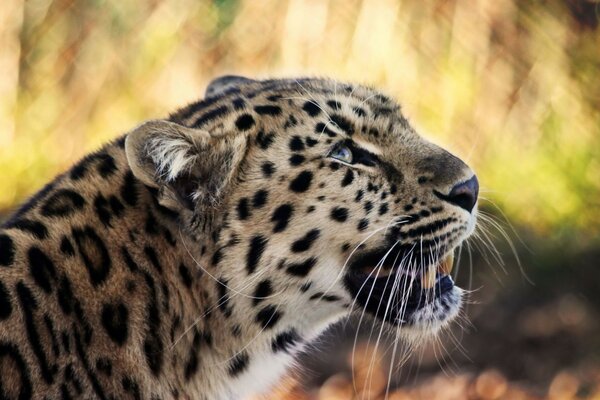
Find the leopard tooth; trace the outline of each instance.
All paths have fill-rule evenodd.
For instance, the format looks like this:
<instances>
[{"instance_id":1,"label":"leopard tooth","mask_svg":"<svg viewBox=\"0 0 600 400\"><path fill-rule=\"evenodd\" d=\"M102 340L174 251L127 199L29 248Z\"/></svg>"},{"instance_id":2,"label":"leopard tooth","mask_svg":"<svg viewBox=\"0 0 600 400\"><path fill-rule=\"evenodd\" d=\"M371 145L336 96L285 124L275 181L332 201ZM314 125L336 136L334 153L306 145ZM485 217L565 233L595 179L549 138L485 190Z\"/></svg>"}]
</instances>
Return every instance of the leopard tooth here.
<instances>
[{"instance_id":1,"label":"leopard tooth","mask_svg":"<svg viewBox=\"0 0 600 400\"><path fill-rule=\"evenodd\" d=\"M425 271L424 272L421 281L421 283L422 287L426 289L430 289L434 287L436 280L436 270L435 266L431 266Z\"/></svg>"},{"instance_id":2,"label":"leopard tooth","mask_svg":"<svg viewBox=\"0 0 600 400\"><path fill-rule=\"evenodd\" d=\"M438 271L443 275L448 275L452 272L454 261L454 253L452 252L447 256L439 263L438 267Z\"/></svg>"}]
</instances>

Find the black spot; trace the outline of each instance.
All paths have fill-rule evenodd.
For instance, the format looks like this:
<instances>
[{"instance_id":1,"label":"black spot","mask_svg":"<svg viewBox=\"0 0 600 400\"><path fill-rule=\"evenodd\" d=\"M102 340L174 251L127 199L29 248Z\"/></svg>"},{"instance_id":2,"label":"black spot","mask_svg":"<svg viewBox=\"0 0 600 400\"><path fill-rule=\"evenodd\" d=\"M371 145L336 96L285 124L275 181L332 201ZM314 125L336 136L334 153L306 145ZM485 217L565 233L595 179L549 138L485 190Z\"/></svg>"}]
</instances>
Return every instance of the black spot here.
<instances>
[{"instance_id":1,"label":"black spot","mask_svg":"<svg viewBox=\"0 0 600 400\"><path fill-rule=\"evenodd\" d=\"M229 318L232 313L231 307L230 309L229 304L230 297L228 293L228 280L223 280L217 279L216 284L217 292L219 297L217 301L217 305L225 317Z\"/></svg>"},{"instance_id":2,"label":"black spot","mask_svg":"<svg viewBox=\"0 0 600 400\"><path fill-rule=\"evenodd\" d=\"M273 143L275 135L274 133L266 133L262 130L258 132L256 139L257 144L259 145L261 149L265 150L269 148L272 143Z\"/></svg>"},{"instance_id":3,"label":"black spot","mask_svg":"<svg viewBox=\"0 0 600 400\"><path fill-rule=\"evenodd\" d=\"M366 115L366 113L364 109L360 107L353 107L353 109L352 109L355 114L360 117L365 117Z\"/></svg>"},{"instance_id":4,"label":"black spot","mask_svg":"<svg viewBox=\"0 0 600 400\"><path fill-rule=\"evenodd\" d=\"M109 209L109 205L107 200L99 193L96 197L94 201L94 208L97 215L99 219L105 227L110 227L111 213Z\"/></svg>"},{"instance_id":5,"label":"black spot","mask_svg":"<svg viewBox=\"0 0 600 400\"><path fill-rule=\"evenodd\" d=\"M255 270L259 263L265 248L268 241L264 236L259 235L253 237L250 241L250 243L247 255L247 259L246 267L247 265L248 274L252 274Z\"/></svg>"},{"instance_id":6,"label":"black spot","mask_svg":"<svg viewBox=\"0 0 600 400\"><path fill-rule=\"evenodd\" d=\"M303 110L308 113L311 117L314 117L320 114L321 110L321 109L317 103L309 100L305 102L303 106Z\"/></svg>"},{"instance_id":7,"label":"black spot","mask_svg":"<svg viewBox=\"0 0 600 400\"><path fill-rule=\"evenodd\" d=\"M273 230L274 233L280 232L286 229L290 219L292 217L294 209L290 204L283 204L276 209L273 213L270 221L275 223Z\"/></svg>"},{"instance_id":8,"label":"black spot","mask_svg":"<svg viewBox=\"0 0 600 400\"><path fill-rule=\"evenodd\" d=\"M294 115L289 115L288 119L285 124L283 129L287 129L292 126L296 126L298 122Z\"/></svg>"},{"instance_id":9,"label":"black spot","mask_svg":"<svg viewBox=\"0 0 600 400\"><path fill-rule=\"evenodd\" d=\"M289 264L287 267L287 272L292 275L300 277L304 277L307 276L318 260L315 258L310 258L302 262Z\"/></svg>"},{"instance_id":10,"label":"black spot","mask_svg":"<svg viewBox=\"0 0 600 400\"><path fill-rule=\"evenodd\" d=\"M158 258L158 256L154 248L149 246L145 246L144 248L144 252L152 265L157 271L157 272L162 273L163 270Z\"/></svg>"},{"instance_id":11,"label":"black spot","mask_svg":"<svg viewBox=\"0 0 600 400\"><path fill-rule=\"evenodd\" d=\"M307 251L311 246L315 240L317 240L320 235L320 229L313 229L308 232L300 239L299 239L292 243L291 250L296 253Z\"/></svg>"},{"instance_id":12,"label":"black spot","mask_svg":"<svg viewBox=\"0 0 600 400\"><path fill-rule=\"evenodd\" d=\"M222 250L223 249L219 248L213 254L211 261L212 265L214 266L218 265L221 260L223 256Z\"/></svg>"},{"instance_id":13,"label":"black spot","mask_svg":"<svg viewBox=\"0 0 600 400\"><path fill-rule=\"evenodd\" d=\"M56 269L53 263L47 255L43 251L36 247L31 247L28 252L28 261L30 272L34 281L44 292L49 293L52 291L51 284L51 280L56 280Z\"/></svg>"},{"instance_id":14,"label":"black spot","mask_svg":"<svg viewBox=\"0 0 600 400\"><path fill-rule=\"evenodd\" d=\"M379 115L389 115L393 113L394 111L392 108L388 107L375 107L374 110L374 114Z\"/></svg>"},{"instance_id":15,"label":"black spot","mask_svg":"<svg viewBox=\"0 0 600 400\"><path fill-rule=\"evenodd\" d=\"M58 357L60 354L60 350L56 333L54 326L54 322L49 315L45 314L44 317L44 325L48 334L50 338L50 343L54 357Z\"/></svg>"},{"instance_id":16,"label":"black spot","mask_svg":"<svg viewBox=\"0 0 600 400\"><path fill-rule=\"evenodd\" d=\"M348 209L346 208L340 207L336 207L331 210L331 211L330 215L332 219L338 222L344 222L347 220L348 216Z\"/></svg>"},{"instance_id":17,"label":"black spot","mask_svg":"<svg viewBox=\"0 0 600 400\"><path fill-rule=\"evenodd\" d=\"M268 199L268 191L263 189L256 192L253 197L253 207L258 208L259 208L265 205Z\"/></svg>"},{"instance_id":18,"label":"black spot","mask_svg":"<svg viewBox=\"0 0 600 400\"><path fill-rule=\"evenodd\" d=\"M80 335L78 331L74 329L73 336L76 350L82 366L86 373L88 379L97 397L101 400L108 400L104 392L102 387L99 382L98 378L92 369L88 360L86 351L84 350Z\"/></svg>"},{"instance_id":19,"label":"black spot","mask_svg":"<svg viewBox=\"0 0 600 400\"><path fill-rule=\"evenodd\" d=\"M346 118L338 114L332 114L330 117L331 121L341 129L348 135L352 135L354 132L354 127L352 123Z\"/></svg>"},{"instance_id":20,"label":"black spot","mask_svg":"<svg viewBox=\"0 0 600 400\"><path fill-rule=\"evenodd\" d=\"M313 282L309 281L307 282L306 282L300 287L300 291L304 293L308 291L311 287Z\"/></svg>"},{"instance_id":21,"label":"black spot","mask_svg":"<svg viewBox=\"0 0 600 400\"><path fill-rule=\"evenodd\" d=\"M70 281L67 277L63 275L59 282L57 296L59 305L61 309L65 315L70 315L73 311L75 300L72 290Z\"/></svg>"},{"instance_id":22,"label":"black spot","mask_svg":"<svg viewBox=\"0 0 600 400\"><path fill-rule=\"evenodd\" d=\"M254 294L253 304L256 305L263 301L273 293L271 281L267 279L262 281L256 286Z\"/></svg>"},{"instance_id":23,"label":"black spot","mask_svg":"<svg viewBox=\"0 0 600 400\"><path fill-rule=\"evenodd\" d=\"M317 292L310 297L310 300L315 300L329 302L335 302L341 300L341 298L335 295L328 295L322 292Z\"/></svg>"},{"instance_id":24,"label":"black spot","mask_svg":"<svg viewBox=\"0 0 600 400\"><path fill-rule=\"evenodd\" d=\"M121 202L116 196L112 195L111 197L110 195L109 202L110 206L113 213L116 217L120 217L122 214L124 210L124 206Z\"/></svg>"},{"instance_id":25,"label":"black spot","mask_svg":"<svg viewBox=\"0 0 600 400\"><path fill-rule=\"evenodd\" d=\"M1 398L6 399L12 398L22 400L32 398L32 383L29 369L22 356L17 346L11 343L0 341L0 365L12 365L15 369L11 372L14 377L17 373L21 382L12 381L4 382L3 378L0 377L0 392ZM10 394L14 394L16 397L9 397Z\"/></svg>"},{"instance_id":26,"label":"black spot","mask_svg":"<svg viewBox=\"0 0 600 400\"><path fill-rule=\"evenodd\" d=\"M83 208L85 204L85 201L83 197L74 191L67 189L60 189L47 199L43 206L41 208L41 214L47 217L62 217L67 216Z\"/></svg>"},{"instance_id":27,"label":"black spot","mask_svg":"<svg viewBox=\"0 0 600 400\"><path fill-rule=\"evenodd\" d=\"M373 208L373 203L370 201L366 201L364 205L364 208L367 213L369 213Z\"/></svg>"},{"instance_id":28,"label":"black spot","mask_svg":"<svg viewBox=\"0 0 600 400\"><path fill-rule=\"evenodd\" d=\"M112 375L112 362L110 359L102 357L103 358L98 358L96 361L96 369L104 374L109 377Z\"/></svg>"},{"instance_id":29,"label":"black spot","mask_svg":"<svg viewBox=\"0 0 600 400\"><path fill-rule=\"evenodd\" d=\"M248 201L248 199L244 197L240 199L237 206L238 218L241 220L246 220L250 215L250 211Z\"/></svg>"},{"instance_id":30,"label":"black spot","mask_svg":"<svg viewBox=\"0 0 600 400\"><path fill-rule=\"evenodd\" d=\"M54 381L54 376L56 372L55 368L50 366L46 355L43 349L42 342L36 327L37 326L34 319L34 311L38 309L38 303L30 289L22 282L18 282L16 286L17 294L23 314L28 340L35 356L36 356L42 377L47 384L52 384Z\"/></svg>"},{"instance_id":31,"label":"black spot","mask_svg":"<svg viewBox=\"0 0 600 400\"><path fill-rule=\"evenodd\" d=\"M182 282L187 288L191 288L193 280L189 270L182 262L179 267L179 274Z\"/></svg>"},{"instance_id":32,"label":"black spot","mask_svg":"<svg viewBox=\"0 0 600 400\"><path fill-rule=\"evenodd\" d=\"M344 187L349 185L353 182L354 178L354 173L351 169L347 169L346 173L341 183L341 186Z\"/></svg>"},{"instance_id":33,"label":"black spot","mask_svg":"<svg viewBox=\"0 0 600 400\"><path fill-rule=\"evenodd\" d=\"M289 186L290 190L298 193L307 191L310 186L313 177L313 173L307 170L305 170L298 174L291 182Z\"/></svg>"},{"instance_id":34,"label":"black spot","mask_svg":"<svg viewBox=\"0 0 600 400\"><path fill-rule=\"evenodd\" d=\"M254 107L255 112L256 112L260 115L267 115L276 116L280 114L281 114L282 109L278 106L272 105L259 105Z\"/></svg>"},{"instance_id":35,"label":"black spot","mask_svg":"<svg viewBox=\"0 0 600 400\"><path fill-rule=\"evenodd\" d=\"M4 228L9 229L16 229L32 234L36 238L42 240L48 237L48 231L45 225L38 221L24 218L20 218L15 220L12 220L5 224Z\"/></svg>"},{"instance_id":36,"label":"black spot","mask_svg":"<svg viewBox=\"0 0 600 400\"><path fill-rule=\"evenodd\" d=\"M314 147L317 143L318 145L318 140L308 137L307 136L306 141L307 146L312 147Z\"/></svg>"},{"instance_id":37,"label":"black spot","mask_svg":"<svg viewBox=\"0 0 600 400\"><path fill-rule=\"evenodd\" d=\"M229 110L228 106L223 105L215 108L205 113L201 116L193 123L192 127L198 128L209 122L222 116L226 114Z\"/></svg>"},{"instance_id":38,"label":"black spot","mask_svg":"<svg viewBox=\"0 0 600 400\"><path fill-rule=\"evenodd\" d=\"M388 204L386 203L384 203L380 205L379 210L379 215L383 215L387 213L388 211Z\"/></svg>"},{"instance_id":39,"label":"black spot","mask_svg":"<svg viewBox=\"0 0 600 400\"><path fill-rule=\"evenodd\" d=\"M60 252L66 256L71 257L75 255L75 250L70 240L65 236L63 236L61 240L60 247Z\"/></svg>"},{"instance_id":40,"label":"black spot","mask_svg":"<svg viewBox=\"0 0 600 400\"><path fill-rule=\"evenodd\" d=\"M264 162L261 166L261 169L264 176L268 178L272 176L275 171L275 167L273 163L266 161L268 162Z\"/></svg>"},{"instance_id":41,"label":"black spot","mask_svg":"<svg viewBox=\"0 0 600 400\"><path fill-rule=\"evenodd\" d=\"M131 393L132 396L134 400L140 400L141 398L140 389L138 384L133 378L129 377L123 377L122 380L122 386L125 392Z\"/></svg>"},{"instance_id":42,"label":"black spot","mask_svg":"<svg viewBox=\"0 0 600 400\"><path fill-rule=\"evenodd\" d=\"M324 133L328 135L330 137L336 137L337 135L334 131L330 130L325 123L320 122L316 124L315 129L315 133L319 134L319 135Z\"/></svg>"},{"instance_id":43,"label":"black spot","mask_svg":"<svg viewBox=\"0 0 600 400\"><path fill-rule=\"evenodd\" d=\"M273 352L278 352L282 351L287 352L298 342L302 339L294 329L290 329L292 330L282 332L277 335L273 340L271 346Z\"/></svg>"},{"instance_id":44,"label":"black spot","mask_svg":"<svg viewBox=\"0 0 600 400\"><path fill-rule=\"evenodd\" d=\"M358 189L356 196L354 200L356 202L360 202L362 199L364 195L364 192L361 188L359 191Z\"/></svg>"},{"instance_id":45,"label":"black spot","mask_svg":"<svg viewBox=\"0 0 600 400\"><path fill-rule=\"evenodd\" d=\"M78 229L74 228L72 232L80 255L88 271L91 282L93 286L97 286L105 281L110 271L111 265L111 259L105 244L91 227L87 226L82 229Z\"/></svg>"},{"instance_id":46,"label":"black spot","mask_svg":"<svg viewBox=\"0 0 600 400\"><path fill-rule=\"evenodd\" d=\"M390 192L392 195L396 194L397 190L397 186L396 184L392 184L390 187Z\"/></svg>"},{"instance_id":47,"label":"black spot","mask_svg":"<svg viewBox=\"0 0 600 400\"><path fill-rule=\"evenodd\" d=\"M245 102L242 98L235 98L232 103L235 110L240 110L244 108L246 103Z\"/></svg>"},{"instance_id":48,"label":"black spot","mask_svg":"<svg viewBox=\"0 0 600 400\"><path fill-rule=\"evenodd\" d=\"M14 243L10 236L4 234L0 234L0 266L6 267L11 266L14 261L15 251Z\"/></svg>"},{"instance_id":49,"label":"black spot","mask_svg":"<svg viewBox=\"0 0 600 400\"><path fill-rule=\"evenodd\" d=\"M123 303L119 303L117 304L103 304L101 316L102 324L108 335L117 345L121 346L126 342L128 335L129 311Z\"/></svg>"},{"instance_id":50,"label":"black spot","mask_svg":"<svg viewBox=\"0 0 600 400\"><path fill-rule=\"evenodd\" d=\"M103 178L108 178L117 170L114 158L108 154L104 153L100 153L99 156L100 161L98 165L98 171Z\"/></svg>"},{"instance_id":51,"label":"black spot","mask_svg":"<svg viewBox=\"0 0 600 400\"><path fill-rule=\"evenodd\" d=\"M8 291L4 284L0 280L0 320L6 319L11 316L12 310L12 305Z\"/></svg>"},{"instance_id":52,"label":"black spot","mask_svg":"<svg viewBox=\"0 0 600 400\"><path fill-rule=\"evenodd\" d=\"M304 151L305 147L304 143L300 137L296 135L291 138L289 144L290 150L295 151Z\"/></svg>"},{"instance_id":53,"label":"black spot","mask_svg":"<svg viewBox=\"0 0 600 400\"><path fill-rule=\"evenodd\" d=\"M194 376L198 369L198 356L197 354L193 349L190 353L189 357L185 365L184 374L185 380L188 381Z\"/></svg>"},{"instance_id":54,"label":"black spot","mask_svg":"<svg viewBox=\"0 0 600 400\"><path fill-rule=\"evenodd\" d=\"M369 224L369 220L365 218L359 221L357 228L359 231L363 231L367 228Z\"/></svg>"},{"instance_id":55,"label":"black spot","mask_svg":"<svg viewBox=\"0 0 600 400\"><path fill-rule=\"evenodd\" d=\"M289 161L292 166L297 166L301 164L305 161L305 157L303 155L299 154L292 154L294 155L290 156Z\"/></svg>"},{"instance_id":56,"label":"black spot","mask_svg":"<svg viewBox=\"0 0 600 400\"><path fill-rule=\"evenodd\" d=\"M420 176L417 181L418 181L419 184L423 184L427 182L428 180L428 178L424 176Z\"/></svg>"},{"instance_id":57,"label":"black spot","mask_svg":"<svg viewBox=\"0 0 600 400\"><path fill-rule=\"evenodd\" d=\"M154 235L158 234L158 223L152 212L148 209L144 227L144 231L150 235Z\"/></svg>"},{"instance_id":58,"label":"black spot","mask_svg":"<svg viewBox=\"0 0 600 400\"><path fill-rule=\"evenodd\" d=\"M335 111L337 111L341 110L342 106L340 102L335 100L329 100L328 102L327 100L327 105Z\"/></svg>"},{"instance_id":59,"label":"black spot","mask_svg":"<svg viewBox=\"0 0 600 400\"><path fill-rule=\"evenodd\" d=\"M120 193L121 196L126 203L131 206L136 206L138 198L138 193L137 189L136 180L132 172L128 170L125 175L123 185L121 186Z\"/></svg>"},{"instance_id":60,"label":"black spot","mask_svg":"<svg viewBox=\"0 0 600 400\"><path fill-rule=\"evenodd\" d=\"M253 117L249 114L242 114L242 115L238 117L235 123L236 127L240 130L245 131L250 129L255 125L255 121Z\"/></svg>"},{"instance_id":61,"label":"black spot","mask_svg":"<svg viewBox=\"0 0 600 400\"><path fill-rule=\"evenodd\" d=\"M230 376L234 377L242 373L248 367L249 359L248 355L244 350L234 356L230 363L228 368L228 372Z\"/></svg>"},{"instance_id":62,"label":"black spot","mask_svg":"<svg viewBox=\"0 0 600 400\"><path fill-rule=\"evenodd\" d=\"M148 335L148 337L144 341L144 351L146 360L149 367L153 374L157 377L160 372L162 367L163 361L163 345L158 335L158 332L153 332L153 333Z\"/></svg>"},{"instance_id":63,"label":"black spot","mask_svg":"<svg viewBox=\"0 0 600 400\"><path fill-rule=\"evenodd\" d=\"M272 305L268 305L259 311L256 316L256 322L260 324L263 329L269 329L276 325L276 323L281 319L281 313L277 311L276 307Z\"/></svg>"},{"instance_id":64,"label":"black spot","mask_svg":"<svg viewBox=\"0 0 600 400\"><path fill-rule=\"evenodd\" d=\"M312 206L307 207L306 212L307 214L310 213L314 212L316 208L314 205L310 205Z\"/></svg>"}]
</instances>

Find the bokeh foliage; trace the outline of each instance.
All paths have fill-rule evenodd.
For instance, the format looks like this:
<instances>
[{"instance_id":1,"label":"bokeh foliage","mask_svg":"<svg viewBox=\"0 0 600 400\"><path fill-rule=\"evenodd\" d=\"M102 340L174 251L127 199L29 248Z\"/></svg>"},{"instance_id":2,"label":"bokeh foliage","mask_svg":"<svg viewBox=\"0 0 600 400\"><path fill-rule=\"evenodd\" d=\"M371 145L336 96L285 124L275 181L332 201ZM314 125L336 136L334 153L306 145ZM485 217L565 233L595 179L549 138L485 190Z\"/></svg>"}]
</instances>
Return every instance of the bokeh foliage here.
<instances>
[{"instance_id":1,"label":"bokeh foliage","mask_svg":"<svg viewBox=\"0 0 600 400\"><path fill-rule=\"evenodd\" d=\"M600 31L598 24L599 2L580 0L526 1L514 0L236 0L155 0L144 2L128 0L4 0L0 14L0 210L8 210L84 154L146 119L159 117L201 96L206 83L217 75L233 73L262 77L288 75L324 75L376 85L400 100L408 117L427 135L468 160L478 172L484 189L482 195L503 210L512 222L549 238L594 239L600 234Z\"/></svg>"}]
</instances>

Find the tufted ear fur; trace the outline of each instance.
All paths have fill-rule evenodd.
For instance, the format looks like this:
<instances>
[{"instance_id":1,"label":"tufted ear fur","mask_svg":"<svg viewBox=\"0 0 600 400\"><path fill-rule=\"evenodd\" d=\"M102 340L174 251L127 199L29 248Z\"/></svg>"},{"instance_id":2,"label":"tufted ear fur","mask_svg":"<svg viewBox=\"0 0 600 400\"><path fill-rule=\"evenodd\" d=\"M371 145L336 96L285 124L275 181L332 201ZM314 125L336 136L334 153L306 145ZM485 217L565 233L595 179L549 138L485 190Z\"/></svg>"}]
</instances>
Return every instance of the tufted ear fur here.
<instances>
[{"instance_id":1,"label":"tufted ear fur","mask_svg":"<svg viewBox=\"0 0 600 400\"><path fill-rule=\"evenodd\" d=\"M240 76L232 75L227 75L215 79L211 81L206 90L205 95L206 97L210 97L215 96L222 94L228 90L233 88L247 83L256 82L254 80Z\"/></svg>"},{"instance_id":2,"label":"tufted ear fur","mask_svg":"<svg viewBox=\"0 0 600 400\"><path fill-rule=\"evenodd\" d=\"M165 120L152 120L141 125L128 133L125 143L126 156L133 174L146 185L159 189L159 203L170 208L193 210L204 215L210 215L219 206L229 187L245 152L247 139L243 136L211 136L207 131L191 128Z\"/></svg>"}]
</instances>

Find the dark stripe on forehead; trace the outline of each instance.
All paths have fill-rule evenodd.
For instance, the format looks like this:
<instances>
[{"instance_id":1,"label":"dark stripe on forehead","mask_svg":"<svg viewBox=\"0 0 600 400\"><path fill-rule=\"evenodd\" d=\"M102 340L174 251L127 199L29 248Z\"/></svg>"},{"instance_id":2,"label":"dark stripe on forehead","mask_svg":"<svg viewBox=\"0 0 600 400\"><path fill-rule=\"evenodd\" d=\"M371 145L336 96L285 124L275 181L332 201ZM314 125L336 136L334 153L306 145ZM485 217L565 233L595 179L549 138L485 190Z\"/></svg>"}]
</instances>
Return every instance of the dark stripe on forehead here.
<instances>
[{"instance_id":1,"label":"dark stripe on forehead","mask_svg":"<svg viewBox=\"0 0 600 400\"><path fill-rule=\"evenodd\" d=\"M197 128L211 121L227 114L229 110L229 108L223 105L209 111L204 114L195 121L192 125L193 127Z\"/></svg>"},{"instance_id":2,"label":"dark stripe on forehead","mask_svg":"<svg viewBox=\"0 0 600 400\"><path fill-rule=\"evenodd\" d=\"M350 136L354 133L355 129L353 124L345 117L338 114L332 114L330 117L331 121L338 127L348 135Z\"/></svg>"}]
</instances>

